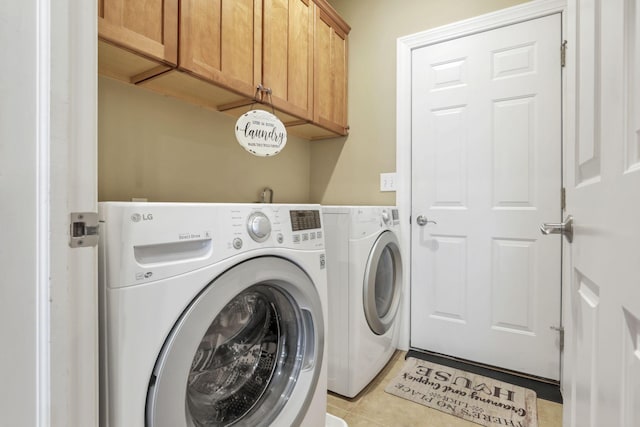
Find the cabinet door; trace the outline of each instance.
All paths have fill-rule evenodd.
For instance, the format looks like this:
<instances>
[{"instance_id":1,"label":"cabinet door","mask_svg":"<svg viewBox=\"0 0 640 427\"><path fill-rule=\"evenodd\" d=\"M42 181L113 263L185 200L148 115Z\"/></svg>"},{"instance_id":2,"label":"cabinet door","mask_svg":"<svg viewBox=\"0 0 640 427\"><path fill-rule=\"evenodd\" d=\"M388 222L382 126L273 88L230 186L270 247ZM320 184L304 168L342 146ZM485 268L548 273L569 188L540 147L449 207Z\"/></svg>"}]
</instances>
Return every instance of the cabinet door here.
<instances>
[{"instance_id":1,"label":"cabinet door","mask_svg":"<svg viewBox=\"0 0 640 427\"><path fill-rule=\"evenodd\" d=\"M171 65L177 65L178 0L98 0L98 30L100 39L140 54L146 57Z\"/></svg>"},{"instance_id":2,"label":"cabinet door","mask_svg":"<svg viewBox=\"0 0 640 427\"><path fill-rule=\"evenodd\" d=\"M260 68L261 8L262 0L181 0L180 19L180 47L179 68L218 85L249 97L253 97L260 78L259 72Z\"/></svg>"},{"instance_id":3,"label":"cabinet door","mask_svg":"<svg viewBox=\"0 0 640 427\"><path fill-rule=\"evenodd\" d=\"M271 89L271 100L267 95L263 95L263 101L272 102L276 108L304 119L312 120L313 78L313 6L309 0L263 0L263 18L262 41L263 56L262 71L262 83L266 88Z\"/></svg>"},{"instance_id":4,"label":"cabinet door","mask_svg":"<svg viewBox=\"0 0 640 427\"><path fill-rule=\"evenodd\" d=\"M316 13L315 28L314 69L314 122L341 135L347 134L347 33L323 10L317 9Z\"/></svg>"}]
</instances>

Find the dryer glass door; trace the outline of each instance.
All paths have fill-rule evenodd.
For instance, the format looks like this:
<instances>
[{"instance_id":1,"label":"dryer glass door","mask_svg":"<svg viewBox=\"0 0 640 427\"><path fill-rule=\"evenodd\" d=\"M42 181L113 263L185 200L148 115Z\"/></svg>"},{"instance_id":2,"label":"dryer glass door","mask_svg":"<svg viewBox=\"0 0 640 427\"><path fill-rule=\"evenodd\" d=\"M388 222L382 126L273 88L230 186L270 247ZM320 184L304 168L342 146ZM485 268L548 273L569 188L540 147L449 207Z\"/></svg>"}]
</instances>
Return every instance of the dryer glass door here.
<instances>
[{"instance_id":1,"label":"dryer glass door","mask_svg":"<svg viewBox=\"0 0 640 427\"><path fill-rule=\"evenodd\" d=\"M393 252L386 246L381 253L376 270L374 282L375 284L374 290L375 294L375 298L376 310L378 317L384 317L389 313L392 307L394 293L396 288L395 283L395 269Z\"/></svg>"},{"instance_id":2,"label":"dryer glass door","mask_svg":"<svg viewBox=\"0 0 640 427\"><path fill-rule=\"evenodd\" d=\"M399 307L402 282L402 262L399 249L399 244L393 232L385 231L378 238L372 248L365 271L363 299L366 319L372 331L381 336L392 326Z\"/></svg>"},{"instance_id":3,"label":"dryer glass door","mask_svg":"<svg viewBox=\"0 0 640 427\"><path fill-rule=\"evenodd\" d=\"M294 425L305 413L315 388L321 363L323 324L320 301L314 286L306 275L296 266L279 258L267 257L251 260L233 268L212 282L185 312L167 341L154 371L147 404L149 426L221 426L240 425L265 426L273 424ZM256 271L264 275L264 280L255 281ZM274 271L271 276L264 271Z\"/></svg>"}]
</instances>

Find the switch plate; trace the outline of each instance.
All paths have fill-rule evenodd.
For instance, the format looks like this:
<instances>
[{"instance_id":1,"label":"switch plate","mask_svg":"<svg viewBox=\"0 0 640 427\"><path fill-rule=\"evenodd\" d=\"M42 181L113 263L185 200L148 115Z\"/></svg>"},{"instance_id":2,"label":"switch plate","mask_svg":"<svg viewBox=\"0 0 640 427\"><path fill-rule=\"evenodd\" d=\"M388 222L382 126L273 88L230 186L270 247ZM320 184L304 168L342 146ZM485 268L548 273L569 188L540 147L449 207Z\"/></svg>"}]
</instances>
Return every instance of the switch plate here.
<instances>
[{"instance_id":1,"label":"switch plate","mask_svg":"<svg viewBox=\"0 0 640 427\"><path fill-rule=\"evenodd\" d=\"M396 173L395 172L391 173L380 173L380 191L385 192L396 191Z\"/></svg>"}]
</instances>

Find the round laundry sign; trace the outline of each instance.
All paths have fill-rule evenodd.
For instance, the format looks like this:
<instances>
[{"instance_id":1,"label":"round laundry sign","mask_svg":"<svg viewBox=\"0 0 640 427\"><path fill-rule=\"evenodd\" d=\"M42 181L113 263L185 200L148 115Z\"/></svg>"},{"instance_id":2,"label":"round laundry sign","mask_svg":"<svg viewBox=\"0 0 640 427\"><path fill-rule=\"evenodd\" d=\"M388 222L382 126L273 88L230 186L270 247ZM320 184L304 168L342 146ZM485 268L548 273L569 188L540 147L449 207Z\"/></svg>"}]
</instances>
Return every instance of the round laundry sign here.
<instances>
[{"instance_id":1,"label":"round laundry sign","mask_svg":"<svg viewBox=\"0 0 640 427\"><path fill-rule=\"evenodd\" d=\"M236 138L241 146L252 154L258 156L272 156L279 153L283 149L286 144L287 138L287 133L283 124L275 115L263 110L251 110L239 118L236 123L235 132Z\"/></svg>"}]
</instances>

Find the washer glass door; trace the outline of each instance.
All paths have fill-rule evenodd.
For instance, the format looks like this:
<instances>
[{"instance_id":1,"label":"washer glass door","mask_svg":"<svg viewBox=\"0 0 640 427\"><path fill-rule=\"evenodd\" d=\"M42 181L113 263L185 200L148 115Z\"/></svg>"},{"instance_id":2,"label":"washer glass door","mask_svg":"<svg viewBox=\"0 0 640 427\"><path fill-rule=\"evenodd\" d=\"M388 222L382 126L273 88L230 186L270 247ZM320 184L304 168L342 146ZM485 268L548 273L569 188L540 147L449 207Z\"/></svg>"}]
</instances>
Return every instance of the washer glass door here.
<instances>
[{"instance_id":1,"label":"washer glass door","mask_svg":"<svg viewBox=\"0 0 640 427\"><path fill-rule=\"evenodd\" d=\"M273 423L295 425L306 411L314 391L320 369L323 330L320 300L313 284L305 273L292 263L276 257L265 257L251 260L232 268L210 283L185 312L167 340L155 368L147 400L147 417L149 426L224 426L237 425L266 426ZM256 270L265 277L256 281Z\"/></svg>"},{"instance_id":2,"label":"washer glass door","mask_svg":"<svg viewBox=\"0 0 640 427\"><path fill-rule=\"evenodd\" d=\"M385 231L378 238L372 247L365 271L363 297L365 316L371 330L378 335L382 335L392 326L399 307L402 282L402 263L398 241L393 232Z\"/></svg>"}]
</instances>

